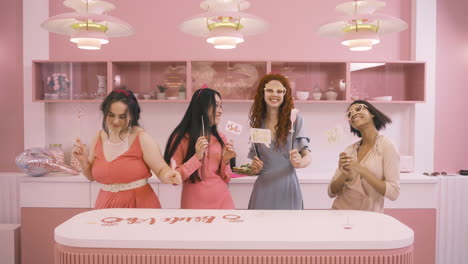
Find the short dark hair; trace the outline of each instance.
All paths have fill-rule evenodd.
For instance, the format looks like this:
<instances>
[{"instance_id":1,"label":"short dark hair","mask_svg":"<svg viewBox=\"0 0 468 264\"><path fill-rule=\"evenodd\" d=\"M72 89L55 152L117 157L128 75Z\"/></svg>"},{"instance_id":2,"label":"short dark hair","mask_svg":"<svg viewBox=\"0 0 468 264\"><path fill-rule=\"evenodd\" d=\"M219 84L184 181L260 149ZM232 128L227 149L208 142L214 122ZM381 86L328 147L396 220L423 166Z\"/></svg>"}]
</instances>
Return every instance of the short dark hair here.
<instances>
[{"instance_id":1,"label":"short dark hair","mask_svg":"<svg viewBox=\"0 0 468 264\"><path fill-rule=\"evenodd\" d=\"M129 112L131 119L128 127L139 126L139 122L140 114L141 110L138 102L136 98L131 90L127 90L117 89L108 94L101 104L100 109L103 113L102 128L108 135L109 131L106 122L106 118L110 110L111 105L116 102L120 102L124 103L127 107L127 114Z\"/></svg>"},{"instance_id":2,"label":"short dark hair","mask_svg":"<svg viewBox=\"0 0 468 264\"><path fill-rule=\"evenodd\" d=\"M378 131L382 129L382 128L386 128L386 125L391 123L392 121L390 118L380 111L374 106L367 101L363 100L356 100L351 103L347 109L349 110L352 105L357 104L363 104L367 106L367 110L374 116L373 121L374 125ZM351 132L359 137L363 137L362 136L359 130L355 129L350 125L350 130Z\"/></svg>"}]
</instances>

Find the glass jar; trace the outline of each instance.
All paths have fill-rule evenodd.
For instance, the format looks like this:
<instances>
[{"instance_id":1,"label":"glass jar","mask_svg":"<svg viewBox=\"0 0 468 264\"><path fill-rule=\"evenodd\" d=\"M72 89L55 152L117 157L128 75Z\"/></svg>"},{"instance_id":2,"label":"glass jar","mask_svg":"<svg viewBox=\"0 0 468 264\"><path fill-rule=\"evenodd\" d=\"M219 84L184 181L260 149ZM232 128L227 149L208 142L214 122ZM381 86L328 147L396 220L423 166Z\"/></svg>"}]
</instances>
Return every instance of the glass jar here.
<instances>
[{"instance_id":1,"label":"glass jar","mask_svg":"<svg viewBox=\"0 0 468 264\"><path fill-rule=\"evenodd\" d=\"M331 80L327 93L326 91L325 96L326 100L336 100L338 96L338 94L335 90L335 83L332 81Z\"/></svg>"},{"instance_id":2,"label":"glass jar","mask_svg":"<svg viewBox=\"0 0 468 264\"><path fill-rule=\"evenodd\" d=\"M321 100L322 94L320 87L316 84L313 89L312 96L314 100Z\"/></svg>"},{"instance_id":3,"label":"glass jar","mask_svg":"<svg viewBox=\"0 0 468 264\"><path fill-rule=\"evenodd\" d=\"M61 144L49 144L49 146L47 149L55 158L58 163L64 164L64 152Z\"/></svg>"}]
</instances>

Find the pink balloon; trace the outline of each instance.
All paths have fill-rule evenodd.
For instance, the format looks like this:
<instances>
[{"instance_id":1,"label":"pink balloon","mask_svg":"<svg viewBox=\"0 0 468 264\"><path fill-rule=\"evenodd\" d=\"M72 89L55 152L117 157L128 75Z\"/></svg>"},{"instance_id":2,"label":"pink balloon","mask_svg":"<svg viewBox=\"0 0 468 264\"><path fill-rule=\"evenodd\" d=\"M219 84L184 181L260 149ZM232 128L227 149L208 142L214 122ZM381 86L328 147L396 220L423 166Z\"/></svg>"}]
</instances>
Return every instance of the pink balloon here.
<instances>
[{"instance_id":1,"label":"pink balloon","mask_svg":"<svg viewBox=\"0 0 468 264\"><path fill-rule=\"evenodd\" d=\"M33 176L41 176L49 172L54 171L59 171L75 175L80 173L79 172L63 163L58 162L55 158L52 153L47 150L43 148L30 148L32 149L27 149L22 153L18 155L15 161L17 166L21 169L27 174Z\"/></svg>"}]
</instances>

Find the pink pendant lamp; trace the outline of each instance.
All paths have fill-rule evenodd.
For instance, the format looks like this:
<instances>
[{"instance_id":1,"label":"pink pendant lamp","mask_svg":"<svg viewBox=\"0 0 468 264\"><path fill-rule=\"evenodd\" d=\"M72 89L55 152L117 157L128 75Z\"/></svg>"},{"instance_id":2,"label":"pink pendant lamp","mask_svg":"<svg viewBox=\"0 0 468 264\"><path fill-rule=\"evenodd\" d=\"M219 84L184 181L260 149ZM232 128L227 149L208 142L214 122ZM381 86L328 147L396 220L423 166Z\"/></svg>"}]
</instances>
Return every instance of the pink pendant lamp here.
<instances>
[{"instance_id":1,"label":"pink pendant lamp","mask_svg":"<svg viewBox=\"0 0 468 264\"><path fill-rule=\"evenodd\" d=\"M232 49L236 47L238 43L244 42L244 36L259 34L265 32L268 27L266 22L261 19L249 14L240 11L247 9L250 5L249 1L239 0L205 0L199 6L207 12L199 14L183 22L180 26L180 30L185 33L197 36L206 37L206 41L211 44L217 49Z\"/></svg>"},{"instance_id":2,"label":"pink pendant lamp","mask_svg":"<svg viewBox=\"0 0 468 264\"><path fill-rule=\"evenodd\" d=\"M75 10L76 12L65 13L50 17L41 24L41 27L53 33L65 35L69 35L71 42L77 43L78 48L90 50L99 50L102 44L109 44L109 37L131 36L134 32L133 28L123 20L104 14L104 13L112 10L116 7L112 4L104 1L96 0L64 0L63 5Z\"/></svg>"},{"instance_id":3,"label":"pink pendant lamp","mask_svg":"<svg viewBox=\"0 0 468 264\"><path fill-rule=\"evenodd\" d=\"M372 49L373 45L380 43L379 35L403 31L407 28L407 23L395 17L375 13L376 11L385 7L385 3L380 1L372 0L355 0L338 5L335 10L344 14L345 16L340 17L333 22L322 25L318 30L318 35L343 38L341 44L348 46L350 51L364 51Z\"/></svg>"}]
</instances>

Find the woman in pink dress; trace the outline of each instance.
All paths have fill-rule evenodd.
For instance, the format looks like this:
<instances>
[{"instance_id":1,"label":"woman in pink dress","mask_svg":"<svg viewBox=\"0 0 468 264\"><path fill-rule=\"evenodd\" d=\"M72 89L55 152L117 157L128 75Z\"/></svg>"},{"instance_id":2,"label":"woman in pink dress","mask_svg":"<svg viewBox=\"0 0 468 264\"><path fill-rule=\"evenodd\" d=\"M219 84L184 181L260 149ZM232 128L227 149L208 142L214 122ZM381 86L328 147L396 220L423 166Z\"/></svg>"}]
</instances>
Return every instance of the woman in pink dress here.
<instances>
[{"instance_id":1,"label":"woman in pink dress","mask_svg":"<svg viewBox=\"0 0 468 264\"><path fill-rule=\"evenodd\" d=\"M137 100L131 91L118 89L110 93L101 104L101 110L103 114L102 128L92 140L89 153L78 137L73 149L73 154L79 160L83 173L88 180L98 182L103 184L96 201L95 208L161 208L160 201L147 181L151 176L151 169L163 183L181 183L180 174L169 167L163 159L159 147L155 142L139 125L140 109Z\"/></svg>"},{"instance_id":2,"label":"woman in pink dress","mask_svg":"<svg viewBox=\"0 0 468 264\"><path fill-rule=\"evenodd\" d=\"M383 213L384 207L384 196L393 201L397 199L400 191L399 154L395 146L386 136L379 134L380 130L386 127L392 120L368 102L359 100L353 102L350 106L346 115L349 121L351 132L362 139L353 144L340 154L338 167L329 185L328 193L331 198L336 197L332 206L333 209L355 210L362 210L379 212Z\"/></svg>"},{"instance_id":3,"label":"woman in pink dress","mask_svg":"<svg viewBox=\"0 0 468 264\"><path fill-rule=\"evenodd\" d=\"M230 180L231 169L229 163L236 155L232 145L226 142L226 137L217 130L222 110L221 98L219 93L211 89L205 87L196 91L192 97L190 104L182 120L169 137L166 147L164 157L167 163L171 163L182 176L183 185L181 201L181 208L190 209L234 209L234 204L227 185Z\"/></svg>"}]
</instances>

